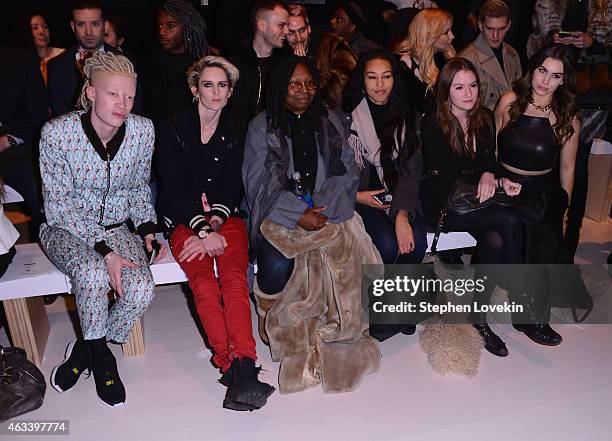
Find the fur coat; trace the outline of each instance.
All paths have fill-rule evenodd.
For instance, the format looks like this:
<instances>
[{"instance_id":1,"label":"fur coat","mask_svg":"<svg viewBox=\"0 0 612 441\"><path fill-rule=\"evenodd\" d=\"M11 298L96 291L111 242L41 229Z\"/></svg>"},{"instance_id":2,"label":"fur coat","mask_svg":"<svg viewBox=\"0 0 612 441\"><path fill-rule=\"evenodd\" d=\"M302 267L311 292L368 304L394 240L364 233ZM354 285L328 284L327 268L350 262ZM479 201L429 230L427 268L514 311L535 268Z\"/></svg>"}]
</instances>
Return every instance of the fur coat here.
<instances>
[{"instance_id":1,"label":"fur coat","mask_svg":"<svg viewBox=\"0 0 612 441\"><path fill-rule=\"evenodd\" d=\"M348 42L334 33L330 32L323 35L320 41L314 56L314 61L316 66L320 73L321 89L321 96L326 105L332 109L342 104L342 96L344 87L357 63L357 56L351 48Z\"/></svg>"},{"instance_id":2,"label":"fur coat","mask_svg":"<svg viewBox=\"0 0 612 441\"><path fill-rule=\"evenodd\" d=\"M265 238L286 257L295 259L293 273L285 288L275 296L276 300L265 316L265 326L273 360L280 362L279 383L281 393L298 392L321 383L325 392L332 393L352 391L359 385L364 374L378 371L381 357L377 343L368 333L368 325L364 318L361 290L361 264L382 264L380 256L364 228L361 218L356 214L350 220L337 224L328 224L321 230L310 232L300 228L289 229L267 220L262 223L261 230ZM266 296L255 287L256 296Z\"/></svg>"}]
</instances>

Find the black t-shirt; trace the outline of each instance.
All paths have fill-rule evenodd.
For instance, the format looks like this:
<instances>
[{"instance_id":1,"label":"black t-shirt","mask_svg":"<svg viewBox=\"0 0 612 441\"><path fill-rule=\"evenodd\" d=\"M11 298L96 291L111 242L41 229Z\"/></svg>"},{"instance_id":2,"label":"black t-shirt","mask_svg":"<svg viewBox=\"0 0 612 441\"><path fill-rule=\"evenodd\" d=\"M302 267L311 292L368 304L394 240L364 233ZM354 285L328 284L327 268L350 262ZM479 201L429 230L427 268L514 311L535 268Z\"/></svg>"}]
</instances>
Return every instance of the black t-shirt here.
<instances>
[{"instance_id":1,"label":"black t-shirt","mask_svg":"<svg viewBox=\"0 0 612 441\"><path fill-rule=\"evenodd\" d=\"M257 58L257 65L259 69L260 75L259 82L260 80L259 86L261 90L257 104L256 114L260 112L265 109L266 102L267 86L267 82L269 73L271 68L278 59L278 57L272 55L268 57Z\"/></svg>"},{"instance_id":2,"label":"black t-shirt","mask_svg":"<svg viewBox=\"0 0 612 441\"><path fill-rule=\"evenodd\" d=\"M144 95L144 107L145 115L156 123L164 116L182 110L190 105L193 97L187 84L185 75L187 70L195 60L194 56L189 53L172 54L159 48L155 48L145 60L141 75Z\"/></svg>"},{"instance_id":3,"label":"black t-shirt","mask_svg":"<svg viewBox=\"0 0 612 441\"><path fill-rule=\"evenodd\" d=\"M495 55L502 70L505 74L503 55L503 43L497 48L490 47Z\"/></svg>"}]
</instances>

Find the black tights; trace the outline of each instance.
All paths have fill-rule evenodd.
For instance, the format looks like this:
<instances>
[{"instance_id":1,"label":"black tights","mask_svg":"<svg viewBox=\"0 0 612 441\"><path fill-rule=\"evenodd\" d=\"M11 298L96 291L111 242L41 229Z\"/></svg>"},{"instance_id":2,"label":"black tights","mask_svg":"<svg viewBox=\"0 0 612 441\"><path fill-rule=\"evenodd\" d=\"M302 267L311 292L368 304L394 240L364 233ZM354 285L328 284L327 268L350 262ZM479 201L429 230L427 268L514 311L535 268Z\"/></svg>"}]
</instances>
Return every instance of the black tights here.
<instances>
[{"instance_id":1,"label":"black tights","mask_svg":"<svg viewBox=\"0 0 612 441\"><path fill-rule=\"evenodd\" d=\"M452 231L468 231L477 241L477 248L472 263L485 264L517 264L522 263L522 227L520 219L512 208L506 208L493 205L478 211L461 215L454 214L448 214L445 223L446 228ZM474 277L480 277L480 271L486 271L487 275L484 292L473 300L481 305L485 305L489 303L495 285L500 284L503 280L501 267L490 267L486 269L478 267ZM486 313L471 313L468 319L474 323L486 323Z\"/></svg>"},{"instance_id":2,"label":"black tights","mask_svg":"<svg viewBox=\"0 0 612 441\"><path fill-rule=\"evenodd\" d=\"M513 264L522 263L522 232L521 221L512 208L506 208L494 205L477 211L461 215L449 213L445 220L445 227L450 231L468 231L477 241L477 249L476 260L471 263L488 264L496 264L500 263Z\"/></svg>"}]
</instances>

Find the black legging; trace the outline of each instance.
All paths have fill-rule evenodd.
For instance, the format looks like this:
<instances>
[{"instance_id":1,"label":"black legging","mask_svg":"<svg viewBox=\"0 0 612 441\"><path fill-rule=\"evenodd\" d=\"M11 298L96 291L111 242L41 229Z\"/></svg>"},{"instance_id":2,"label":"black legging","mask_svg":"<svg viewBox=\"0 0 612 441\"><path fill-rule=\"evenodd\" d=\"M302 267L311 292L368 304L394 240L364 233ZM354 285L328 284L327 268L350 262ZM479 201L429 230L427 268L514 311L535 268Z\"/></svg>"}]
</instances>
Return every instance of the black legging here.
<instances>
[{"instance_id":1,"label":"black legging","mask_svg":"<svg viewBox=\"0 0 612 441\"><path fill-rule=\"evenodd\" d=\"M477 249L476 260L471 263L488 264L515 264L522 263L522 231L520 219L512 209L493 205L483 209L462 215L448 213L445 222L445 228L450 231L467 231L477 240Z\"/></svg>"},{"instance_id":2,"label":"black legging","mask_svg":"<svg viewBox=\"0 0 612 441\"><path fill-rule=\"evenodd\" d=\"M446 215L445 226L449 231L467 231L477 240L476 252L471 263L486 264L517 264L522 263L522 227L520 219L512 208L508 208L492 205L484 209L461 215L451 213ZM475 277L481 277L480 271L487 275L484 292L473 300L482 306L489 303L495 286L503 281L503 276L499 273L500 267L489 267L485 268L477 267ZM486 323L486 313L471 313L468 318L473 323Z\"/></svg>"}]
</instances>

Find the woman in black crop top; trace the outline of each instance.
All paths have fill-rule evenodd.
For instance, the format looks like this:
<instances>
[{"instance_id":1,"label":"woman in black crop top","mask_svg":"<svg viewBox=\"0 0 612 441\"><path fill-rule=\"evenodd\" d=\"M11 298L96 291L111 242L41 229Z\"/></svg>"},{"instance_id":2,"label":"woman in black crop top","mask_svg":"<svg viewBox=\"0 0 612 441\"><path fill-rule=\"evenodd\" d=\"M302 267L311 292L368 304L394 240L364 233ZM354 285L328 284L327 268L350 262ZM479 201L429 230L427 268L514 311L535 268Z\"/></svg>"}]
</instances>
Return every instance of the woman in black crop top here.
<instances>
[{"instance_id":1,"label":"woman in black crop top","mask_svg":"<svg viewBox=\"0 0 612 441\"><path fill-rule=\"evenodd\" d=\"M433 227L437 224L446 205L451 188L458 179L465 179L478 185L478 195L481 202L492 197L496 186L495 128L493 114L480 103L479 92L480 82L473 64L464 58L454 58L445 65L441 72L437 88L437 113L426 115L422 122L423 151L425 170L425 177L421 184L421 200L423 204L426 223ZM521 229L519 220L512 209L493 205L474 212L461 215L448 211L444 220L444 229L450 231L468 231L477 241L477 252L473 262L489 264L521 263L520 244ZM473 314L470 318L485 340L487 350L495 355L504 356L508 354L505 344L491 330L486 323L486 315ZM517 186L508 180L504 183L506 192L510 196L517 194ZM483 295L478 300L488 302L487 296ZM487 293L492 291L492 285Z\"/></svg>"},{"instance_id":2,"label":"woman in black crop top","mask_svg":"<svg viewBox=\"0 0 612 441\"><path fill-rule=\"evenodd\" d=\"M521 184L521 191L514 208L524 224L524 263L538 263L545 264L560 263L559 251L561 247L563 234L563 219L573 187L574 179L574 169L580 129L575 101L572 92L575 79L572 65L564 48L558 46L545 49L535 54L529 61L529 68L524 77L515 83L513 91L502 96L495 110L498 133L498 145L500 169L505 178ZM536 342L547 345L558 345L562 339L547 323L549 311L545 306L548 300L548 294L538 293L533 310L542 310L534 324L514 326ZM548 272L532 276L547 281Z\"/></svg>"}]
</instances>

